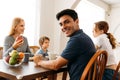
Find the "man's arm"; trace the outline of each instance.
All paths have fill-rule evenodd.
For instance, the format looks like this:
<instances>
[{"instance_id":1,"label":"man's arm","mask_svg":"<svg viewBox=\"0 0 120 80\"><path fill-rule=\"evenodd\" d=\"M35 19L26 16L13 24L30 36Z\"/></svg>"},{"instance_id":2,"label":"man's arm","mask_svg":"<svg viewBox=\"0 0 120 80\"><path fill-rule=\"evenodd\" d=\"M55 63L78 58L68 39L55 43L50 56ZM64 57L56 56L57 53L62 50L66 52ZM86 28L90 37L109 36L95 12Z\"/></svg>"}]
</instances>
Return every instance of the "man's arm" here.
<instances>
[{"instance_id":1,"label":"man's arm","mask_svg":"<svg viewBox=\"0 0 120 80\"><path fill-rule=\"evenodd\" d=\"M65 66L68 62L68 60L60 56L55 60L51 60L47 61L40 60L38 63L38 65L45 68L50 69L56 70L62 67L63 66Z\"/></svg>"}]
</instances>

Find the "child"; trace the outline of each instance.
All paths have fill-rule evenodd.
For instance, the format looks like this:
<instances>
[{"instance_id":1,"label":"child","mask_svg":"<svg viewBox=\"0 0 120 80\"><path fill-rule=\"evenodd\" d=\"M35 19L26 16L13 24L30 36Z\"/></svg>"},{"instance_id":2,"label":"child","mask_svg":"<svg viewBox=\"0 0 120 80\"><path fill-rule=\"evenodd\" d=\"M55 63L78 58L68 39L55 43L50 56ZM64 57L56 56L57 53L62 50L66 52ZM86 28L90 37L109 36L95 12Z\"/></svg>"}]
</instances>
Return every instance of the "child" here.
<instances>
[{"instance_id":1,"label":"child","mask_svg":"<svg viewBox=\"0 0 120 80\"><path fill-rule=\"evenodd\" d=\"M108 33L109 27L108 23L105 21L98 21L100 22L96 22L93 30L93 36L94 36L96 40L95 44L96 48L102 50L106 50L108 53L108 58L106 68L104 72L102 80L112 80L112 77L114 73L117 66L116 63L113 49L117 48L116 47L116 40L112 34L110 33ZM118 80L117 77L116 80Z\"/></svg>"},{"instance_id":2,"label":"child","mask_svg":"<svg viewBox=\"0 0 120 80\"><path fill-rule=\"evenodd\" d=\"M49 59L45 56L48 56L48 50L50 39L46 36L42 36L41 38L40 36L39 43L39 44L41 48L35 53L37 54L41 54L43 59L47 59L47 60ZM41 80L47 78L47 76L44 76L40 78ZM40 58L42 57L38 56L40 60Z\"/></svg>"},{"instance_id":3,"label":"child","mask_svg":"<svg viewBox=\"0 0 120 80\"><path fill-rule=\"evenodd\" d=\"M42 36L42 38L41 36L39 40L39 44L41 48L42 49L39 49L36 53L36 54L40 54L44 57L42 58L46 58L47 55L48 57L48 52L47 54L49 45L50 39L46 36Z\"/></svg>"}]
</instances>

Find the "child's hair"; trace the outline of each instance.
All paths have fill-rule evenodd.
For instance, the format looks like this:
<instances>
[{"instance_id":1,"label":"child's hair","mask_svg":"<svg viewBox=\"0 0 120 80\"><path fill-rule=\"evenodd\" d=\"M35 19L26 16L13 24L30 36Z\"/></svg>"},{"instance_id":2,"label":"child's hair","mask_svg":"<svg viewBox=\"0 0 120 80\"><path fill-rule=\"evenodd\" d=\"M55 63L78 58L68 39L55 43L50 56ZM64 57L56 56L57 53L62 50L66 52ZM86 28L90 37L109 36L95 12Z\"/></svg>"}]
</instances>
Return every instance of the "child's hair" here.
<instances>
[{"instance_id":1,"label":"child's hair","mask_svg":"<svg viewBox=\"0 0 120 80\"><path fill-rule=\"evenodd\" d=\"M105 21L100 21L95 23L95 28L98 28L99 30L103 30L105 34L107 34L110 42L112 46L113 49L116 48L116 41L115 43L116 40L112 34L110 33L108 33L109 26L107 22Z\"/></svg>"},{"instance_id":2,"label":"child's hair","mask_svg":"<svg viewBox=\"0 0 120 80\"><path fill-rule=\"evenodd\" d=\"M42 46L45 40L51 41L50 40L47 36L43 36L41 37L40 37L39 41L39 45Z\"/></svg>"}]
</instances>

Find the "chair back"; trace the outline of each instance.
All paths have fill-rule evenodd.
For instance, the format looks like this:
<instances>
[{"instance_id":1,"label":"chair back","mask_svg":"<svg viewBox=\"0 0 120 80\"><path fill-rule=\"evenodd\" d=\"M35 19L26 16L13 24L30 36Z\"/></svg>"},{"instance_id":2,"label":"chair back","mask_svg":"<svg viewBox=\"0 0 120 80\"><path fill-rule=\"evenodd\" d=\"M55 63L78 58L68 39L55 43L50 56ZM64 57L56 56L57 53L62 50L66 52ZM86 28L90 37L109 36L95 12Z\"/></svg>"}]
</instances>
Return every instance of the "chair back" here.
<instances>
[{"instance_id":1,"label":"chair back","mask_svg":"<svg viewBox=\"0 0 120 80\"><path fill-rule=\"evenodd\" d=\"M2 59L3 51L3 47L0 47L0 59Z\"/></svg>"},{"instance_id":2,"label":"chair back","mask_svg":"<svg viewBox=\"0 0 120 80\"><path fill-rule=\"evenodd\" d=\"M118 72L119 74L119 78L118 76L119 79L117 80L120 80L120 71L119 73L120 65L120 60L115 71L113 76L112 80L116 80L117 74Z\"/></svg>"},{"instance_id":3,"label":"chair back","mask_svg":"<svg viewBox=\"0 0 120 80\"><path fill-rule=\"evenodd\" d=\"M32 53L35 54L38 49L40 49L40 47L38 46L29 46Z\"/></svg>"},{"instance_id":4,"label":"chair back","mask_svg":"<svg viewBox=\"0 0 120 80\"><path fill-rule=\"evenodd\" d=\"M106 51L104 50L98 50L92 57L86 66L84 70L80 79L81 80L102 80L102 77L106 66L108 55Z\"/></svg>"}]
</instances>

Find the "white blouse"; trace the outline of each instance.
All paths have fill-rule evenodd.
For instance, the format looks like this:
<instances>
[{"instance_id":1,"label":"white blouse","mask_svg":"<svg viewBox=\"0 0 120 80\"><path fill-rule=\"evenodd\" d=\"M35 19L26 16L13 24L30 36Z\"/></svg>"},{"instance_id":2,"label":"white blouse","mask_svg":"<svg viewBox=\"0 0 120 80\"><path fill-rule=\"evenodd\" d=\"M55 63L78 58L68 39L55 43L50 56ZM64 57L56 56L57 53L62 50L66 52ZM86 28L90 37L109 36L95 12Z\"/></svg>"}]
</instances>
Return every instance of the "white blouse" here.
<instances>
[{"instance_id":1,"label":"white blouse","mask_svg":"<svg viewBox=\"0 0 120 80\"><path fill-rule=\"evenodd\" d=\"M112 45L110 43L109 39L108 39L106 34L103 34L95 38L95 45L99 47L100 50L106 50L108 53L108 57L107 66L114 64L116 64L114 50L112 49Z\"/></svg>"}]
</instances>

